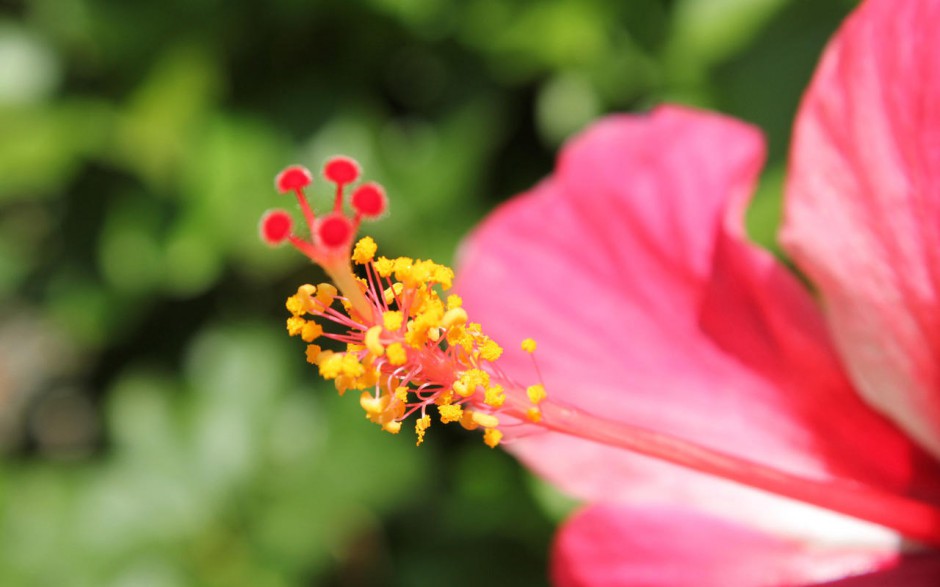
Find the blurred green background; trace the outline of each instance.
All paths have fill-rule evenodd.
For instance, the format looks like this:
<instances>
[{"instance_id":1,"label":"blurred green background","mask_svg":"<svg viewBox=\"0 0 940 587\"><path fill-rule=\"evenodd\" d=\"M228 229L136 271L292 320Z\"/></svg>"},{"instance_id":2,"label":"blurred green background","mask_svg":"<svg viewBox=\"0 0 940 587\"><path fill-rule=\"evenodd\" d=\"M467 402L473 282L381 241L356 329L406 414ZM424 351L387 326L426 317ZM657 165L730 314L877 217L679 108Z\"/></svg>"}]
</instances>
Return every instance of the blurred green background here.
<instances>
[{"instance_id":1,"label":"blurred green background","mask_svg":"<svg viewBox=\"0 0 940 587\"><path fill-rule=\"evenodd\" d=\"M283 301L300 283L320 280L318 272L292 251L267 249L257 239L257 221L263 210L286 203L273 190L273 175L290 162L318 168L329 154L354 155L391 196L392 214L370 230L385 252L450 261L461 236L494 205L544 177L562 140L605 111L642 110L665 100L713 108L759 124L770 139L770 163L749 220L756 239L772 247L789 126L822 45L854 3L834 0L541 0L275 0L268 2L205 0L0 0L0 585L163 587L175 586L538 585L546 583L547 552L554 526L570 505L536 482L505 453L487 449L477 436L436 428L418 450L409 432L392 438L364 420L355 398L339 398L304 361L303 343L285 336Z\"/></svg>"}]
</instances>

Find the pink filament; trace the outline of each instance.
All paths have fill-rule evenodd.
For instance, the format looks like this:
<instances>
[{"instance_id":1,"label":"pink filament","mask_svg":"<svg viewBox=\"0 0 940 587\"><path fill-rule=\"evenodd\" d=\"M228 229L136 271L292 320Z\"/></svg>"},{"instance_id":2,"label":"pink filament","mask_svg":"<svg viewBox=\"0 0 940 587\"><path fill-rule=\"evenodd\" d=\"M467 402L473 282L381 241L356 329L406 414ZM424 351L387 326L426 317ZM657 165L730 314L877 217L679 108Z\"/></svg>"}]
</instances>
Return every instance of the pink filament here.
<instances>
[{"instance_id":1,"label":"pink filament","mask_svg":"<svg viewBox=\"0 0 940 587\"><path fill-rule=\"evenodd\" d=\"M573 408L545 402L542 406L543 416L542 425L549 429L628 450L692 469L891 528L908 537L936 547L940 547L940 508L900 495L845 481L810 479L704 447L700 445L647 429L598 417Z\"/></svg>"}]
</instances>

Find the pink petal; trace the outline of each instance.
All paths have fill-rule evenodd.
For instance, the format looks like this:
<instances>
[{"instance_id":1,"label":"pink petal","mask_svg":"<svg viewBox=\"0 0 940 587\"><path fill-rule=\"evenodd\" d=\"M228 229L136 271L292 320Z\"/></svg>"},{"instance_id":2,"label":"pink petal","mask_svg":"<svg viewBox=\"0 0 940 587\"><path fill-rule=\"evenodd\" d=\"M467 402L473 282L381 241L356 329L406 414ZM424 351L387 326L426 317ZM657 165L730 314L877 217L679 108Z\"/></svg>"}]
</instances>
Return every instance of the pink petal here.
<instances>
[{"instance_id":1,"label":"pink petal","mask_svg":"<svg viewBox=\"0 0 940 587\"><path fill-rule=\"evenodd\" d=\"M563 151L556 173L527 194L501 207L471 236L464 250L457 285L471 316L508 349L500 363L516 379L530 383L535 377L527 356L517 349L518 341L530 335L540 343L536 353L550 398L613 419L655 429L799 474L853 478L901 491L911 483L921 457L908 440L858 400L842 374L809 295L772 257L742 240L740 214L762 160L763 143L755 129L731 119L678 108L661 108L649 115L605 118L574 141ZM822 522L818 512L722 481L594 443L551 432L519 440L509 448L547 480L583 499L685 503L770 528L829 534L833 516ZM934 491L940 476L930 467Z\"/></svg>"},{"instance_id":2,"label":"pink petal","mask_svg":"<svg viewBox=\"0 0 940 587\"><path fill-rule=\"evenodd\" d=\"M829 325L852 378L864 397L899 423L936 455L940 455L940 33L940 1L869 0L849 19L828 48L801 107L795 132L783 238L786 248L822 294Z\"/></svg>"},{"instance_id":3,"label":"pink petal","mask_svg":"<svg viewBox=\"0 0 940 587\"><path fill-rule=\"evenodd\" d=\"M708 587L753 587L809 584L873 570L893 562L896 556L890 552L849 548L820 550L697 513L679 509L626 508L608 505L596 505L583 510L567 521L558 534L553 550L552 577L556 587L670 587L685 586Z\"/></svg>"}]
</instances>

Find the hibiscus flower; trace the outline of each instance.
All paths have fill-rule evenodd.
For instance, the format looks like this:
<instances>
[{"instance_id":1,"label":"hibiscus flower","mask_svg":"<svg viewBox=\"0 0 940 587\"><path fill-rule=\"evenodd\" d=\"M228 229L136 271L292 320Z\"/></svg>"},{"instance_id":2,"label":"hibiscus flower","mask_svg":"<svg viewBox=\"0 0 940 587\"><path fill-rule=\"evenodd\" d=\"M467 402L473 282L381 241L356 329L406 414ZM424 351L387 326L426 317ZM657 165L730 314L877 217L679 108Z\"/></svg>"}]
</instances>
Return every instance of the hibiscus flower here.
<instances>
[{"instance_id":1,"label":"hibiscus flower","mask_svg":"<svg viewBox=\"0 0 940 587\"><path fill-rule=\"evenodd\" d=\"M560 586L598 585L695 586L805 585L830 581L843 586L940 586L940 471L940 34L940 1L868 0L850 16L828 47L802 104L795 125L781 242L816 294L776 258L746 240L742 217L764 157L764 142L755 128L725 117L668 105L645 115L615 116L600 120L564 148L553 176L496 210L470 237L462 249L456 287L467 310L495 340L538 339L541 377L557 413L544 416L562 422L564 405L626 431L607 434L605 425L583 419L520 435L505 446L541 477L590 504L565 522L554 545L552 576ZM524 351L507 349L499 364L510 379L532 379L532 363Z\"/></svg>"}]
</instances>

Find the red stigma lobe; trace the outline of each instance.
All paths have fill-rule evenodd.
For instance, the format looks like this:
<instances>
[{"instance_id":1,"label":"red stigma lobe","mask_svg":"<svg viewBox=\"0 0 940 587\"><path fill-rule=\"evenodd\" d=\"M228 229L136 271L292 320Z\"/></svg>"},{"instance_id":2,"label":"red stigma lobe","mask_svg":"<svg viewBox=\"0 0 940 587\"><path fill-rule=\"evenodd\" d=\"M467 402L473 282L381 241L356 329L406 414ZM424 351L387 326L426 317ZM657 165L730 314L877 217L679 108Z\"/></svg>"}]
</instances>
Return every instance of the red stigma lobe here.
<instances>
[{"instance_id":1,"label":"red stigma lobe","mask_svg":"<svg viewBox=\"0 0 940 587\"><path fill-rule=\"evenodd\" d=\"M327 162L324 168L324 175L330 181L340 186L350 183L358 179L360 172L358 164L352 159L347 157L339 156L331 159Z\"/></svg>"},{"instance_id":2,"label":"red stigma lobe","mask_svg":"<svg viewBox=\"0 0 940 587\"><path fill-rule=\"evenodd\" d=\"M290 235L292 224L292 219L287 213L281 210L274 210L265 214L262 219L261 226L261 235L263 240L270 245L278 245L285 241Z\"/></svg>"},{"instance_id":3,"label":"red stigma lobe","mask_svg":"<svg viewBox=\"0 0 940 587\"><path fill-rule=\"evenodd\" d=\"M301 190L311 184L313 179L311 173L304 166L295 165L287 168L277 175L275 182L277 188L281 193L285 193L297 190Z\"/></svg>"},{"instance_id":4,"label":"red stigma lobe","mask_svg":"<svg viewBox=\"0 0 940 587\"><path fill-rule=\"evenodd\" d=\"M354 235L354 228L350 220L339 214L331 214L322 218L317 225L317 236L320 242L326 247L332 249L341 247L350 243Z\"/></svg>"},{"instance_id":5,"label":"red stigma lobe","mask_svg":"<svg viewBox=\"0 0 940 587\"><path fill-rule=\"evenodd\" d=\"M387 200L383 189L378 185L373 183L369 183L361 186L355 190L351 197L351 203L353 207L360 216L371 219L379 216L384 213L387 207Z\"/></svg>"}]
</instances>

